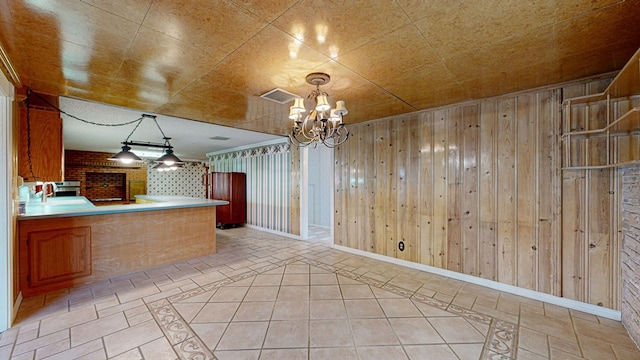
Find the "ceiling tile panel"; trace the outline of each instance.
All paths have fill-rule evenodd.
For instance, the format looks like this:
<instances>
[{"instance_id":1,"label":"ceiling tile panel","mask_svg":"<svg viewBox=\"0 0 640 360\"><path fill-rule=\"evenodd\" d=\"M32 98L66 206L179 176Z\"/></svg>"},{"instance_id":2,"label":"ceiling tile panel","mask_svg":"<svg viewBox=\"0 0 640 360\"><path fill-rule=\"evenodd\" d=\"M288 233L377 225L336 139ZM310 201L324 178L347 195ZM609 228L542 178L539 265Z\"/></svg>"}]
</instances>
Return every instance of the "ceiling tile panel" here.
<instances>
[{"instance_id":1,"label":"ceiling tile panel","mask_svg":"<svg viewBox=\"0 0 640 360\"><path fill-rule=\"evenodd\" d=\"M203 79L212 86L219 87L227 87L237 92L242 92L248 95L259 95L277 87L290 91L301 85L306 85L304 76L329 59L288 35L273 27L269 26L228 57ZM290 54L290 46L296 46L296 57Z\"/></svg>"},{"instance_id":2,"label":"ceiling tile panel","mask_svg":"<svg viewBox=\"0 0 640 360\"><path fill-rule=\"evenodd\" d=\"M223 57L235 49L250 38L267 25L265 21L241 7L230 1L218 0L192 0L186 3L172 0L158 0L153 3L146 17L143 25L169 36L191 44L205 52L218 57ZM195 7L199 11L192 11Z\"/></svg>"},{"instance_id":3,"label":"ceiling tile panel","mask_svg":"<svg viewBox=\"0 0 640 360\"><path fill-rule=\"evenodd\" d=\"M426 42L414 25L410 24L366 44L341 56L338 61L354 71L375 82L380 79L391 77L402 72L410 72L415 68L430 64L441 63L441 61Z\"/></svg>"},{"instance_id":4,"label":"ceiling tile panel","mask_svg":"<svg viewBox=\"0 0 640 360\"><path fill-rule=\"evenodd\" d=\"M299 0L272 0L268 1L260 0L237 0L234 2L243 7L252 13L269 22L271 22L295 4Z\"/></svg>"},{"instance_id":5,"label":"ceiling tile panel","mask_svg":"<svg viewBox=\"0 0 640 360\"><path fill-rule=\"evenodd\" d=\"M308 73L318 71L329 73L332 81L322 88L333 97L345 100L350 111L346 122L352 123L545 85L620 69L640 46L639 0L619 0L453 1L278 0L270 1L246 0L75 0L0 0L0 43L25 84L40 92L66 95L149 111L161 109L181 117L275 133L286 131L288 106L261 99L258 95L278 87L304 97L314 88L304 81Z\"/></svg>"},{"instance_id":6,"label":"ceiling tile panel","mask_svg":"<svg viewBox=\"0 0 640 360\"><path fill-rule=\"evenodd\" d=\"M190 44L158 32L154 30L142 27L139 32L130 50L126 53L126 58L142 64L141 69L145 69L147 66L158 69L162 72L175 72L186 78L198 78L208 72L222 57L222 55L216 56L205 54L197 48Z\"/></svg>"},{"instance_id":7,"label":"ceiling tile panel","mask_svg":"<svg viewBox=\"0 0 640 360\"><path fill-rule=\"evenodd\" d=\"M333 58L339 58L341 53L345 53L406 25L411 21L395 1L374 1L362 0L334 1L302 0L273 22L274 25L324 54Z\"/></svg>"},{"instance_id":8,"label":"ceiling tile panel","mask_svg":"<svg viewBox=\"0 0 640 360\"><path fill-rule=\"evenodd\" d=\"M132 21L141 25L150 7L153 0L138 0L134 1L126 0L80 0L83 2L110 13L114 14Z\"/></svg>"}]
</instances>

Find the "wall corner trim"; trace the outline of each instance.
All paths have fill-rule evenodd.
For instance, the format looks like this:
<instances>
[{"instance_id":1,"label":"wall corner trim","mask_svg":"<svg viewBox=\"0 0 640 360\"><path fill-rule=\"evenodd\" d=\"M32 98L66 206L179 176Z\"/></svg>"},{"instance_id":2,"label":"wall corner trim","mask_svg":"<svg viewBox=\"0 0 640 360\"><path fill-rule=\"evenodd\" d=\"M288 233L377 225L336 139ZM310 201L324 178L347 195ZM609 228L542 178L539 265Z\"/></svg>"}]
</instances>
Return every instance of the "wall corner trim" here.
<instances>
[{"instance_id":1,"label":"wall corner trim","mask_svg":"<svg viewBox=\"0 0 640 360\"><path fill-rule=\"evenodd\" d=\"M463 281L477 285L484 286L496 290L528 298L564 307L617 321L621 321L621 312L619 311L586 303L519 287L477 277L431 266L394 258L383 255L368 252L334 244L332 244L332 248L354 254L418 270L449 277L453 279Z\"/></svg>"}]
</instances>

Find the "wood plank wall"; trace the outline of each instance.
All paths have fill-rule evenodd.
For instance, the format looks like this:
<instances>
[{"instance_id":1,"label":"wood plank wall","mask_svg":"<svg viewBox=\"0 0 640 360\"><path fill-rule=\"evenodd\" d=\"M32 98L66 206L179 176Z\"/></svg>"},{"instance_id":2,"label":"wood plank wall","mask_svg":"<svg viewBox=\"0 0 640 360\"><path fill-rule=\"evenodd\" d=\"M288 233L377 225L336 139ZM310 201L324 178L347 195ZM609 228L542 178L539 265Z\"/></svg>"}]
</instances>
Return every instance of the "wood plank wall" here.
<instances>
[{"instance_id":1,"label":"wood plank wall","mask_svg":"<svg viewBox=\"0 0 640 360\"><path fill-rule=\"evenodd\" d=\"M335 150L335 243L340 245L455 271L529 289L618 309L620 287L618 254L619 249L617 188L619 182L616 170L588 170L562 171L561 140L562 99L602 91L611 78L573 83L562 87L543 89L364 123L349 126L352 136L350 140ZM405 243L404 252L397 249L400 241Z\"/></svg>"}]
</instances>

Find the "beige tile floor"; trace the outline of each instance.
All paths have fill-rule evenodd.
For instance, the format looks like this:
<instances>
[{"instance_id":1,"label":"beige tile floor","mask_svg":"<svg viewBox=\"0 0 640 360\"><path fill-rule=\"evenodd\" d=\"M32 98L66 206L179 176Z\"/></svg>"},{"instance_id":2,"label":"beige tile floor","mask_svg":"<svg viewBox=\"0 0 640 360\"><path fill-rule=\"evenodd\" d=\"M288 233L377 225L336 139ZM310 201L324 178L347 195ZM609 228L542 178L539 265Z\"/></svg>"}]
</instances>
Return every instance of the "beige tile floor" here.
<instances>
[{"instance_id":1,"label":"beige tile floor","mask_svg":"<svg viewBox=\"0 0 640 360\"><path fill-rule=\"evenodd\" d=\"M218 254L125 275L61 291L24 299L15 326L0 336L0 359L402 359L640 359L640 352L619 322L500 292L448 278L349 254L330 248L325 241L302 242L245 228L218 230Z\"/></svg>"}]
</instances>

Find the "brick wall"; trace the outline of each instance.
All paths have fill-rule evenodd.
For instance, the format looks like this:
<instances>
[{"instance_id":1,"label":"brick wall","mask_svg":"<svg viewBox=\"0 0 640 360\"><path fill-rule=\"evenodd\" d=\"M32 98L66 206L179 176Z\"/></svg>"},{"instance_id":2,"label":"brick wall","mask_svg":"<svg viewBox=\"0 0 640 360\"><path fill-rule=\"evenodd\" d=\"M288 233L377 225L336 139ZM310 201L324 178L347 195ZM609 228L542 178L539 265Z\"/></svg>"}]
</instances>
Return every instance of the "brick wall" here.
<instances>
[{"instance_id":1,"label":"brick wall","mask_svg":"<svg viewBox=\"0 0 640 360\"><path fill-rule=\"evenodd\" d=\"M640 346L640 167L631 167L622 169L622 222L623 242L621 258L622 264L622 321L635 343Z\"/></svg>"},{"instance_id":2,"label":"brick wall","mask_svg":"<svg viewBox=\"0 0 640 360\"><path fill-rule=\"evenodd\" d=\"M76 180L81 181L81 195L90 199L99 198L111 198L122 197L122 190L124 190L124 198L129 200L129 188L128 184L130 180L142 180L146 182L147 178L147 170L145 164L134 164L127 166L108 160L112 153L82 151L72 150L65 150L65 180L69 181ZM124 180L119 180L120 177L124 177ZM100 177L100 173L106 174Z\"/></svg>"}]
</instances>

